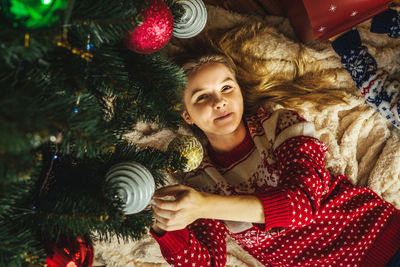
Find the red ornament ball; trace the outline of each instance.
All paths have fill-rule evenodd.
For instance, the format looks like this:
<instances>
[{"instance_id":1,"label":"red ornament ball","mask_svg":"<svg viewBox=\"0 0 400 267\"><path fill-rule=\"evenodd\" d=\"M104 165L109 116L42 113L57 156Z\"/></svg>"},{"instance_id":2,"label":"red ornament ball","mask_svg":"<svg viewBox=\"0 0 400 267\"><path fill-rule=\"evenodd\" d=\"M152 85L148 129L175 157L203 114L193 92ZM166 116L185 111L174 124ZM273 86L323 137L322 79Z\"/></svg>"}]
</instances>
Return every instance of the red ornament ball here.
<instances>
[{"instance_id":1,"label":"red ornament ball","mask_svg":"<svg viewBox=\"0 0 400 267\"><path fill-rule=\"evenodd\" d=\"M46 259L46 267L90 267L93 265L94 257L94 252L92 242L89 237L84 238L78 237L77 238L69 237L70 238L65 238L56 244L51 244L50 251Z\"/></svg>"},{"instance_id":2,"label":"red ornament ball","mask_svg":"<svg viewBox=\"0 0 400 267\"><path fill-rule=\"evenodd\" d=\"M143 17L143 21L141 25L137 26L132 32L130 32L125 40L125 45L131 50L137 53L146 54L151 54L163 48L169 41L173 32L173 18L172 13L168 5L162 0L152 0L142 13Z\"/></svg>"}]
</instances>

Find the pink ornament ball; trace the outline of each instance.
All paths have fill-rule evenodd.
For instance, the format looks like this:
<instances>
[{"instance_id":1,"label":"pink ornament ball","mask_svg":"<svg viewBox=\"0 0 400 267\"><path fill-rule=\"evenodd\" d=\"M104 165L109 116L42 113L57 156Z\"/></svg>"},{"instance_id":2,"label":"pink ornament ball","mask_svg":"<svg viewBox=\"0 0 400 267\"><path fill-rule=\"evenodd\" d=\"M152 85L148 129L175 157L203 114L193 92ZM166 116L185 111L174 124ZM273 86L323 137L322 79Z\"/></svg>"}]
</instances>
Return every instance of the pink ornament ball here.
<instances>
[{"instance_id":1,"label":"pink ornament ball","mask_svg":"<svg viewBox=\"0 0 400 267\"><path fill-rule=\"evenodd\" d=\"M127 48L137 53L146 54L151 54L163 48L169 41L173 32L173 18L172 13L168 5L162 0L152 0L142 13L143 17L143 21L141 25L137 26L133 31L129 33L125 40L125 44Z\"/></svg>"}]
</instances>

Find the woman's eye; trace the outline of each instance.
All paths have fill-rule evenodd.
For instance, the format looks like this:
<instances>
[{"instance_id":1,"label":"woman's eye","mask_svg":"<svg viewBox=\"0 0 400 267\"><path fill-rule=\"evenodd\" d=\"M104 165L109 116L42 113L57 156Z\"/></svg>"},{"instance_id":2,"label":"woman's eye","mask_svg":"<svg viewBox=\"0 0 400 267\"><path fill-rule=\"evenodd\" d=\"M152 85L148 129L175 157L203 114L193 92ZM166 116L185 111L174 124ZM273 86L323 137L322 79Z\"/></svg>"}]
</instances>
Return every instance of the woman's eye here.
<instances>
[{"instance_id":1,"label":"woman's eye","mask_svg":"<svg viewBox=\"0 0 400 267\"><path fill-rule=\"evenodd\" d=\"M233 86L227 86L229 85L225 86L222 88L222 90L223 92L228 91L233 88L231 87Z\"/></svg>"},{"instance_id":2,"label":"woman's eye","mask_svg":"<svg viewBox=\"0 0 400 267\"><path fill-rule=\"evenodd\" d=\"M200 95L196 100L196 102L199 102L205 99L206 99L207 95Z\"/></svg>"}]
</instances>

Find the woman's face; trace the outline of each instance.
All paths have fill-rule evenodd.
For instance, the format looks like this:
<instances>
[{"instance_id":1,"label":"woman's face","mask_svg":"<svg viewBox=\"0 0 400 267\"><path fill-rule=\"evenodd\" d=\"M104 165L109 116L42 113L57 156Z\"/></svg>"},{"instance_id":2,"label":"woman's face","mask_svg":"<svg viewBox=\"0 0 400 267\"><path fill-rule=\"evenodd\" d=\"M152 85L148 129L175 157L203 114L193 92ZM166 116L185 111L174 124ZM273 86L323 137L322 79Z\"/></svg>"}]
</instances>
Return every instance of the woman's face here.
<instances>
[{"instance_id":1,"label":"woman's face","mask_svg":"<svg viewBox=\"0 0 400 267\"><path fill-rule=\"evenodd\" d=\"M190 124L194 124L202 130L207 136L214 135L224 135L232 133L237 130L241 122L243 113L243 99L241 91L233 74L228 67L221 63L210 62L203 65L193 73L188 76L186 89L183 98L186 108L181 114L184 120Z\"/></svg>"}]
</instances>

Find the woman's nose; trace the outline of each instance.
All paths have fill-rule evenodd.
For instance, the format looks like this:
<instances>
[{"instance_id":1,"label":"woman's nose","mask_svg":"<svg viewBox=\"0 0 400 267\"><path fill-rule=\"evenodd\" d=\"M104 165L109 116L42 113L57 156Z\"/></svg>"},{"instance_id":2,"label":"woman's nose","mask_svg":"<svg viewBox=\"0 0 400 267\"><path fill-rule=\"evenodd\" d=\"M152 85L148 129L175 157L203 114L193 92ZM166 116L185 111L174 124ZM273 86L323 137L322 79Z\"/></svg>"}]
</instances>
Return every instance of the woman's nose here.
<instances>
[{"instance_id":1,"label":"woman's nose","mask_svg":"<svg viewBox=\"0 0 400 267\"><path fill-rule=\"evenodd\" d=\"M214 98L214 108L216 109L220 109L226 106L226 102L225 98L219 95L215 95Z\"/></svg>"}]
</instances>

